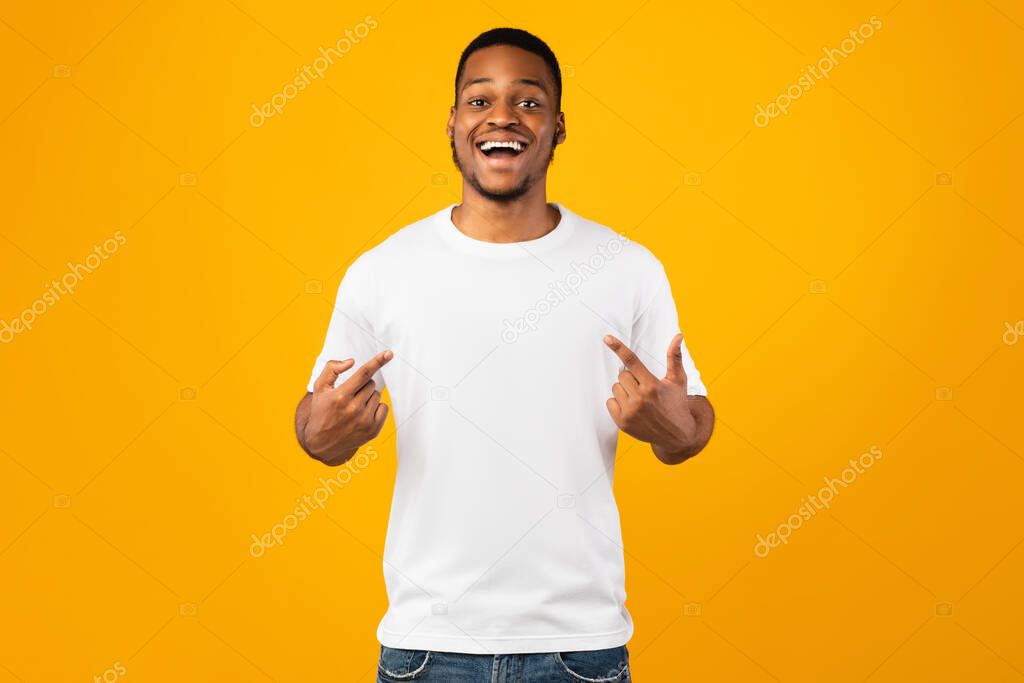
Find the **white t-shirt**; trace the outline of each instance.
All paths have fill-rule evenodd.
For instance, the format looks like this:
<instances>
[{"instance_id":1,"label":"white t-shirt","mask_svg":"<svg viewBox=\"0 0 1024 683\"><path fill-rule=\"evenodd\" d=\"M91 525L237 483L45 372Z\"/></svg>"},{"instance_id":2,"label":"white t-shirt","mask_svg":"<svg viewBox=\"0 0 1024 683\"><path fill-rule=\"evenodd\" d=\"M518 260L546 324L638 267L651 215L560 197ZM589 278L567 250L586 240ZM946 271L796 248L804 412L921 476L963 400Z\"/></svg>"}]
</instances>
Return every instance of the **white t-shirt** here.
<instances>
[{"instance_id":1,"label":"white t-shirt","mask_svg":"<svg viewBox=\"0 0 1024 683\"><path fill-rule=\"evenodd\" d=\"M341 283L323 349L309 378L309 392L328 360L354 358L357 367L386 347L396 355L374 378L379 390L387 385L397 428L397 472L382 565L390 606L377 627L378 642L389 647L481 654L502 654L604 649L628 643L634 626L625 604L624 565L619 516L611 485L618 431L605 406L622 364L602 340L610 332L630 346L657 377L664 376L666 351L680 325L664 267L647 249L552 202L562 216L555 229L538 239L516 243L484 242L465 235L451 222L453 204L400 230L350 264ZM690 394L707 395L684 341L682 356Z\"/></svg>"}]
</instances>

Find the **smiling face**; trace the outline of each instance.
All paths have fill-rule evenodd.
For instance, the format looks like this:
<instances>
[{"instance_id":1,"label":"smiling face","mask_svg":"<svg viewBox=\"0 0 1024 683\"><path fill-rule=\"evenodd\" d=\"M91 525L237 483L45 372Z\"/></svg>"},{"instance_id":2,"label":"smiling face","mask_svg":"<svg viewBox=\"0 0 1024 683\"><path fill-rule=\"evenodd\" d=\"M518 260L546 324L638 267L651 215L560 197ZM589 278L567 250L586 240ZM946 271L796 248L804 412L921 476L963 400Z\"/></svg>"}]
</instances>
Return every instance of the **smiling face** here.
<instances>
[{"instance_id":1,"label":"smiling face","mask_svg":"<svg viewBox=\"0 0 1024 683\"><path fill-rule=\"evenodd\" d=\"M453 158L466 183L482 196L495 201L511 201L524 195L539 182L545 180L547 168L553 158L554 146L565 141L564 115L557 108L554 79L546 63L540 56L517 47L497 45L478 50L468 57L458 86L456 104L451 109L447 130L452 142Z\"/></svg>"}]
</instances>

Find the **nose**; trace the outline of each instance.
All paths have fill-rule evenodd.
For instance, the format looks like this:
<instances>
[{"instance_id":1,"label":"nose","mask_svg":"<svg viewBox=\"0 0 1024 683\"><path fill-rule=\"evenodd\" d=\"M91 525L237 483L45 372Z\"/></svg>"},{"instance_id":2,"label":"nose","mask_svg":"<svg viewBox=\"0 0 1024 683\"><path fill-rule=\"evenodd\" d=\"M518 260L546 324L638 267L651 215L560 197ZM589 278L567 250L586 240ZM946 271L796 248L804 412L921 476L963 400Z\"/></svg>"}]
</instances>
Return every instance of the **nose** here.
<instances>
[{"instance_id":1,"label":"nose","mask_svg":"<svg viewBox=\"0 0 1024 683\"><path fill-rule=\"evenodd\" d=\"M514 107L503 101L500 101L492 107L488 119L488 123L502 128L519 123L517 112Z\"/></svg>"}]
</instances>

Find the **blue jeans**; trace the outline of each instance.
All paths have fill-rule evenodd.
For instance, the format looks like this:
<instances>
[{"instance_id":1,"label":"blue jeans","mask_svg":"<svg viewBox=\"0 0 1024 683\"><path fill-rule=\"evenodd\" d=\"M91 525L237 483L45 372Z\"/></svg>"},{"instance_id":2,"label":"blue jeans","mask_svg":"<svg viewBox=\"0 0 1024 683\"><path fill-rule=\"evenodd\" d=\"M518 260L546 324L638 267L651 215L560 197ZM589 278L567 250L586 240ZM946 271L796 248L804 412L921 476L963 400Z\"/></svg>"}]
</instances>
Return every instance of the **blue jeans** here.
<instances>
[{"instance_id":1,"label":"blue jeans","mask_svg":"<svg viewBox=\"0 0 1024 683\"><path fill-rule=\"evenodd\" d=\"M601 650L518 654L484 655L392 648L381 645L377 683L402 683L408 681L427 683L630 683L629 652L625 645Z\"/></svg>"}]
</instances>

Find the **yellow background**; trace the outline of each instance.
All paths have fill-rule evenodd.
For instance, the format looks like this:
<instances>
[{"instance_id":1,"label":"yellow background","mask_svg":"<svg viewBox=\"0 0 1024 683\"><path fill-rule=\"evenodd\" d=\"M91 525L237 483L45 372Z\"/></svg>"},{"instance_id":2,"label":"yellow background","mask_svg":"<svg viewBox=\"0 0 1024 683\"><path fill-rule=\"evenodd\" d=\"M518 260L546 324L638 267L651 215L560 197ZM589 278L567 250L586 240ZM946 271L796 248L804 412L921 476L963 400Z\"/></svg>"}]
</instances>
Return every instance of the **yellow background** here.
<instances>
[{"instance_id":1,"label":"yellow background","mask_svg":"<svg viewBox=\"0 0 1024 683\"><path fill-rule=\"evenodd\" d=\"M458 52L480 31L505 24L528 28L549 42L564 65L568 137L551 170L548 197L653 249L669 271L687 340L718 413L717 433L703 455L679 467L665 467L644 447L624 438L616 478L627 559L627 603L637 623L629 648L636 681L1024 681L1023 431L1020 423L1024 344L1003 333L1024 317L1021 175L1024 150L1024 7L1018 2L716 2L519 3L382 1L327 3L131 1L45 4L5 2L0 10L0 265L0 320L19 317L60 275L120 229L127 243L1 350L0 487L1 682L115 680L115 662L129 681L372 681L378 652L373 630L387 605L380 563L394 474L394 422L373 445L382 456L259 560L248 555L251 533L264 534L331 473L295 446L291 418L325 331L339 278L352 258L405 225L460 198L444 132ZM874 445L884 457L764 559L753 554L756 535L772 532L830 477ZM250 126L249 113L369 15L380 25L262 127ZM753 115L872 15L883 27L776 119L759 129Z\"/></svg>"}]
</instances>

